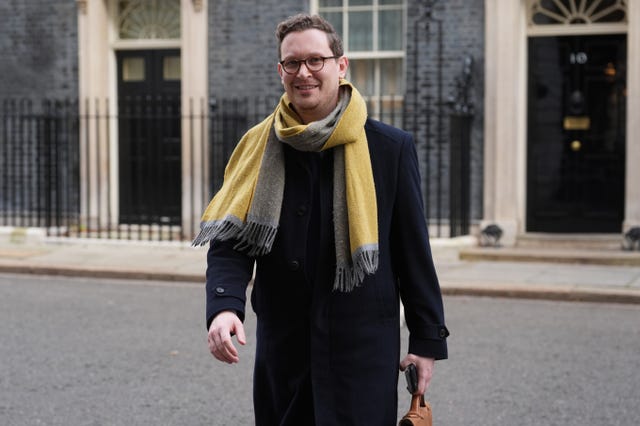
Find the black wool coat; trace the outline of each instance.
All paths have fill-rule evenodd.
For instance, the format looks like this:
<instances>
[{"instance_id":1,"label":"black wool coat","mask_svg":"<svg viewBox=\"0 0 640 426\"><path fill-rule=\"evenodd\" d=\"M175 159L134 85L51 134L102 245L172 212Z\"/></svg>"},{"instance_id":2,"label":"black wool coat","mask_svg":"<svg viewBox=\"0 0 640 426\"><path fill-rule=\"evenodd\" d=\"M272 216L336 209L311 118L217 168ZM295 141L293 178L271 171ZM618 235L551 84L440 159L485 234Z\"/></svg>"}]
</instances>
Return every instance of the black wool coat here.
<instances>
[{"instance_id":1,"label":"black wool coat","mask_svg":"<svg viewBox=\"0 0 640 426\"><path fill-rule=\"evenodd\" d=\"M244 320L247 284L251 279L255 260L256 273L251 295L251 304L257 316L256 351L254 371L254 406L257 425L394 425L397 421L397 393L400 353L399 296L403 301L407 325L410 331L409 353L442 359L447 357L446 336L442 299L430 249L423 211L418 164L413 140L408 133L370 119L365 124L377 197L379 240L379 267L375 274L366 276L361 286L349 293L333 291L335 260L332 218L332 174L333 162L331 150L324 153L298 152L285 144L285 189L279 229L271 253L254 259L233 249L233 241L211 243L208 255L207 282L207 327L216 314L224 310L234 310Z\"/></svg>"}]
</instances>

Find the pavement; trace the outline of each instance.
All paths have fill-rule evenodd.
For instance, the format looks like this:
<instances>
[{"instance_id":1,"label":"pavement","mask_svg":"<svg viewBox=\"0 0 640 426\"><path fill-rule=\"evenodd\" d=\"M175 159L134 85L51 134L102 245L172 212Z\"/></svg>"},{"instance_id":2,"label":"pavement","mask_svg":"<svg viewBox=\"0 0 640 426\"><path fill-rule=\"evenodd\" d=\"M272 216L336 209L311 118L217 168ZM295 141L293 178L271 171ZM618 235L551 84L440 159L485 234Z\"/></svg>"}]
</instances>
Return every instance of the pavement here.
<instances>
[{"instance_id":1,"label":"pavement","mask_svg":"<svg viewBox=\"0 0 640 426\"><path fill-rule=\"evenodd\" d=\"M640 304L640 251L629 252L620 249L530 248L478 248L475 238L468 236L455 238L435 238L431 240L432 251L442 290L444 295L463 295ZM206 262L206 247L192 247L186 242L151 242L87 239L56 238L43 236L39 230L6 229L0 233L0 273L9 273L185 282L204 282Z\"/></svg>"}]
</instances>

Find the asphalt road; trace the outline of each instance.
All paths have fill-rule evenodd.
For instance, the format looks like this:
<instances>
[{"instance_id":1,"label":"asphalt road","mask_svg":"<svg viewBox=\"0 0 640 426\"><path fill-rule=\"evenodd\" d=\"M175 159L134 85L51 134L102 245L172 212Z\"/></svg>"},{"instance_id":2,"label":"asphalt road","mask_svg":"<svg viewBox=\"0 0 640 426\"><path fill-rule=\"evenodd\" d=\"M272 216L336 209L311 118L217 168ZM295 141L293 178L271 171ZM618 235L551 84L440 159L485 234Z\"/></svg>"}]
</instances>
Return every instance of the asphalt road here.
<instances>
[{"instance_id":1,"label":"asphalt road","mask_svg":"<svg viewBox=\"0 0 640 426\"><path fill-rule=\"evenodd\" d=\"M203 286L184 283L79 279L9 275L0 275L0 425L181 425L253 425L251 402L251 371L255 324L253 315L247 318L248 345L241 349L241 364L230 366L215 362L206 349ZM449 340L450 359L436 364L435 376L427 396L433 406L435 425L527 425L634 426L640 424L640 306L457 297L445 297L447 322L452 334ZM401 380L399 411L406 411L409 400Z\"/></svg>"}]
</instances>

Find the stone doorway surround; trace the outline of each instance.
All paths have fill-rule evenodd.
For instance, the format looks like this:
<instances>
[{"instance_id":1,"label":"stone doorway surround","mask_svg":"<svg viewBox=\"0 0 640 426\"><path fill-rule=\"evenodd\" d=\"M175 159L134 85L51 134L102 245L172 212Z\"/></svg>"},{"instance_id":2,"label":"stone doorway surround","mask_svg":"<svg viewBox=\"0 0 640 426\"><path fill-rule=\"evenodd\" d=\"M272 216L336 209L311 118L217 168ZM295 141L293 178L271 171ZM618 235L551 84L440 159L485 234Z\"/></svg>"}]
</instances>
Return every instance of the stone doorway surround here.
<instances>
[{"instance_id":1,"label":"stone doorway surround","mask_svg":"<svg viewBox=\"0 0 640 426\"><path fill-rule=\"evenodd\" d=\"M632 118L640 116L640 2L619 0L619 4L626 7L627 22L612 24L591 24L538 26L534 31L528 26L528 12L535 0L485 0L485 73L484 162L484 215L479 229L493 223L501 227L504 232L500 243L505 246L515 246L517 236L526 234L526 163L527 141L527 37L535 31L536 35L545 35L627 33L627 107L625 201L624 221L621 225L623 232L634 226L640 226L640 166L640 142L640 121Z\"/></svg>"},{"instance_id":2,"label":"stone doorway surround","mask_svg":"<svg viewBox=\"0 0 640 426\"><path fill-rule=\"evenodd\" d=\"M181 34L180 39L166 41L144 40L117 41L117 0L77 0L78 18L78 63L80 114L95 114L97 107L103 113L108 108L112 112L116 111L117 99L116 49L128 49L179 48L181 53L181 77L182 111L201 117L208 112L199 110L208 106L208 23L207 0L180 0L180 18ZM98 192L98 188L105 188L107 176L111 177L110 188L117 188L118 165L117 140L117 124L114 119L109 125L111 129L81 129L81 146L89 146L88 152L95 154L97 149L102 149L101 158L109 158L110 170L97 170L93 176L80 176L84 185L91 185L91 190L80 192L92 194L92 199L83 203L83 215L90 224L93 216L114 218L114 226L118 221L118 191L112 191L110 203L106 203L106 194ZM183 124L182 129L182 188L182 215L183 229L190 229L190 223L198 223L203 207L199 196L191 199L192 194L199 194L206 190L208 177L201 175L201 170L191 172L188 162L190 158L208 158L201 139L208 131L191 134L191 126ZM97 139L110 137L110 152L106 152L105 144L98 144ZM111 215L97 214L96 208L106 209L107 204L111 206ZM81 162L92 160L83 156L81 148Z\"/></svg>"}]
</instances>

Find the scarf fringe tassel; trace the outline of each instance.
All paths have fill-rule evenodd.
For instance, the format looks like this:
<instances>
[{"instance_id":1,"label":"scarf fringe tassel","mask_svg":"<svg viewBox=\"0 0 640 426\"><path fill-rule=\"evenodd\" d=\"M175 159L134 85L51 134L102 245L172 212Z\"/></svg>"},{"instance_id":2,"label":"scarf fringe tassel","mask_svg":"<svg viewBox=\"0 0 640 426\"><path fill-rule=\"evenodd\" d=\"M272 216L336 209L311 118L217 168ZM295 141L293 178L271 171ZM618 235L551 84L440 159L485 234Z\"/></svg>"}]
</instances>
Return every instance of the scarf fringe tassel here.
<instances>
[{"instance_id":1,"label":"scarf fringe tassel","mask_svg":"<svg viewBox=\"0 0 640 426\"><path fill-rule=\"evenodd\" d=\"M379 256L379 252L376 248L375 250L365 250L358 253L354 258L353 265L337 265L336 274L334 284L334 291L346 292L350 292L355 288L361 285L365 275L375 273L378 267Z\"/></svg>"},{"instance_id":2,"label":"scarf fringe tassel","mask_svg":"<svg viewBox=\"0 0 640 426\"><path fill-rule=\"evenodd\" d=\"M270 252L277 233L278 227L272 225L256 223L257 222L247 222L237 237L239 241L233 248L240 251L245 251L250 256L260 256Z\"/></svg>"},{"instance_id":3,"label":"scarf fringe tassel","mask_svg":"<svg viewBox=\"0 0 640 426\"><path fill-rule=\"evenodd\" d=\"M232 238L241 231L241 226L231 221L226 220L218 221L201 222L200 231L193 241L191 246L201 246L214 239L218 239L223 241Z\"/></svg>"},{"instance_id":4,"label":"scarf fringe tassel","mask_svg":"<svg viewBox=\"0 0 640 426\"><path fill-rule=\"evenodd\" d=\"M192 246L201 246L213 240L225 241L231 239L238 239L238 243L233 248L240 251L245 251L250 256L259 256L268 253L271 249L277 233L277 227L270 225L249 222L243 225L227 220L202 223L200 232L193 241Z\"/></svg>"}]
</instances>

